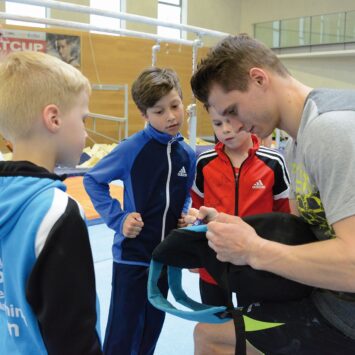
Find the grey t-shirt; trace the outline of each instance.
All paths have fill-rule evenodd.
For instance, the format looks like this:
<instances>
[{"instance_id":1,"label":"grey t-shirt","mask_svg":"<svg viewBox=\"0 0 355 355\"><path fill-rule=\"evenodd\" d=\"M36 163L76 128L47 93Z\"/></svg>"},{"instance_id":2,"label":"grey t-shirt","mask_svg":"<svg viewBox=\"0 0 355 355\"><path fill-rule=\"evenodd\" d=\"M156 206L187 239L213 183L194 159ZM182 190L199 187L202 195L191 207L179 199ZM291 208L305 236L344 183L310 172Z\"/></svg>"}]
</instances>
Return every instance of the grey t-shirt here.
<instances>
[{"instance_id":1,"label":"grey t-shirt","mask_svg":"<svg viewBox=\"0 0 355 355\"><path fill-rule=\"evenodd\" d=\"M286 156L292 184L291 198L296 198L299 211L302 218L311 225L314 232L319 240L334 238L336 234L330 226L336 222L355 214L355 91L343 90L317 89L311 92L306 101L296 142L292 142L287 149ZM339 292L334 292L329 290L317 289L313 295L314 303L325 318L347 336L355 340L355 294Z\"/></svg>"}]
</instances>

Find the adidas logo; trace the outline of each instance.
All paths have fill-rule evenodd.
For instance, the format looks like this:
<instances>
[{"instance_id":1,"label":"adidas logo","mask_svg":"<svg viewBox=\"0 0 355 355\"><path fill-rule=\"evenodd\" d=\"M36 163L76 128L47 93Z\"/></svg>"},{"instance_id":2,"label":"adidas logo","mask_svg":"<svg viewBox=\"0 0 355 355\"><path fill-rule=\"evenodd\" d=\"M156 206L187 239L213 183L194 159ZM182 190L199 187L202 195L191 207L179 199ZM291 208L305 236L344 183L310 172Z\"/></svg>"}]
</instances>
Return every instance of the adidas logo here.
<instances>
[{"instance_id":1,"label":"adidas logo","mask_svg":"<svg viewBox=\"0 0 355 355\"><path fill-rule=\"evenodd\" d=\"M187 173L184 166L183 166L178 173L178 176L183 177L187 177Z\"/></svg>"},{"instance_id":2,"label":"adidas logo","mask_svg":"<svg viewBox=\"0 0 355 355\"><path fill-rule=\"evenodd\" d=\"M254 189L265 189L265 186L260 179L254 183L252 187Z\"/></svg>"}]
</instances>

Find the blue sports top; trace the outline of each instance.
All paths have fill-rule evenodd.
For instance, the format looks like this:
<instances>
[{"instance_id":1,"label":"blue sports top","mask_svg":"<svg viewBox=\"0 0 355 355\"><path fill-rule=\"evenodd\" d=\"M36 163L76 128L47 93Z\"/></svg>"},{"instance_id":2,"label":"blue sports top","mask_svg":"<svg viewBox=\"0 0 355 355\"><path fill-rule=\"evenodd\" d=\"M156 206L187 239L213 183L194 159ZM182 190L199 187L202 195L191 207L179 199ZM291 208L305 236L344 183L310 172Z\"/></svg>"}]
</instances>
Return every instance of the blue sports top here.
<instances>
[{"instance_id":1,"label":"blue sports top","mask_svg":"<svg viewBox=\"0 0 355 355\"><path fill-rule=\"evenodd\" d=\"M97 320L94 268L87 229L79 205L64 192L66 188L57 175L52 174L43 168L28 162L14 161L16 162L0 162L0 354L22 355L67 354L77 354L98 355L102 354L99 336L95 328Z\"/></svg>"}]
</instances>

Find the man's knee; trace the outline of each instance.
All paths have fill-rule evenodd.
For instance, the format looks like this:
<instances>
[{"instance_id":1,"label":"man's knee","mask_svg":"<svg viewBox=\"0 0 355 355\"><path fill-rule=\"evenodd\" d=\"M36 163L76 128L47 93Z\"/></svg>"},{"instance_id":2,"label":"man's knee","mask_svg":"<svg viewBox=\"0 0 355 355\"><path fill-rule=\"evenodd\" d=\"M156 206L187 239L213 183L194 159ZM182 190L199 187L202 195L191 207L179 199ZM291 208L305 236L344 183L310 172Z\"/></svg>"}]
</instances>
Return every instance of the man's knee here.
<instances>
[{"instance_id":1,"label":"man's knee","mask_svg":"<svg viewBox=\"0 0 355 355\"><path fill-rule=\"evenodd\" d=\"M193 337L194 335L195 355L199 355L206 354L206 348L208 340L208 337L206 333L206 325L201 323L198 323L195 327Z\"/></svg>"},{"instance_id":2,"label":"man's knee","mask_svg":"<svg viewBox=\"0 0 355 355\"><path fill-rule=\"evenodd\" d=\"M194 336L195 351L195 355L204 355L215 354L214 350L214 346L209 335L209 325L207 324L202 323L198 323L195 327L193 336Z\"/></svg>"}]
</instances>

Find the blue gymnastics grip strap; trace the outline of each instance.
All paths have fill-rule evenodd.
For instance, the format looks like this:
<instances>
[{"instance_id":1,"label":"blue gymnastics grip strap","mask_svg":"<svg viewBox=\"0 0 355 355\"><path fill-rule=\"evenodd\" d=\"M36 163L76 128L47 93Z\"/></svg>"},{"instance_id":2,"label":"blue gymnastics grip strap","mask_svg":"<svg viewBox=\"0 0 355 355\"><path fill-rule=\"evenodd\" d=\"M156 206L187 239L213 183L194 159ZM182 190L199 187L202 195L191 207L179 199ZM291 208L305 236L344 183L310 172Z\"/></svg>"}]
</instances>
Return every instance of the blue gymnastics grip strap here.
<instances>
[{"instance_id":1,"label":"blue gymnastics grip strap","mask_svg":"<svg viewBox=\"0 0 355 355\"><path fill-rule=\"evenodd\" d=\"M165 312L187 320L206 323L224 323L231 320L231 316L229 315L226 307L222 306L219 307L202 304L195 301L188 297L182 287L182 273L181 268L168 266L168 276L169 288L175 299L181 305L186 307L191 310L186 310L178 309L163 296L158 286L158 281L163 267L162 263L152 260L150 266L148 281L148 298L151 304L158 309ZM246 332L264 330L283 325L283 323L262 322L243 315Z\"/></svg>"},{"instance_id":2,"label":"blue gymnastics grip strap","mask_svg":"<svg viewBox=\"0 0 355 355\"><path fill-rule=\"evenodd\" d=\"M168 273L169 287L177 302L190 309L192 311L178 309L167 300L162 294L158 286L158 281L163 267L162 263L152 260L150 266L148 282L148 298L153 306L160 310L188 320L199 322L212 323L223 323L230 320L230 318L220 318L217 314L224 314L226 310L226 307L213 307L199 303L188 297L181 287L181 269L173 267L168 267Z\"/></svg>"}]
</instances>

